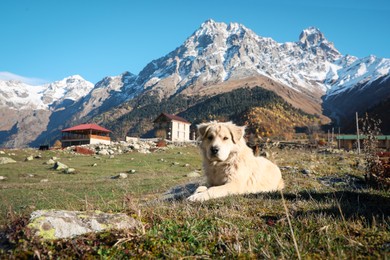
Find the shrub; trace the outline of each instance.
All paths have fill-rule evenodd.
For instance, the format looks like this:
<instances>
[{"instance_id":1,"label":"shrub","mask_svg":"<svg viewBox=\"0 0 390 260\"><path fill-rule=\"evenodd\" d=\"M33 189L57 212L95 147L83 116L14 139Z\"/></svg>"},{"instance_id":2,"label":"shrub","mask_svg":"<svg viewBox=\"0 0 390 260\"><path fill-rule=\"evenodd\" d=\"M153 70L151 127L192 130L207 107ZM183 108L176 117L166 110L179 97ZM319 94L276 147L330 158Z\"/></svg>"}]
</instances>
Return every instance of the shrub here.
<instances>
[{"instance_id":1,"label":"shrub","mask_svg":"<svg viewBox=\"0 0 390 260\"><path fill-rule=\"evenodd\" d=\"M377 136L380 135L380 130L379 126L382 121L371 118L366 114L362 121L362 133L365 137L363 141L363 150L366 164L365 169L365 178L367 183L372 186L378 188L390 188L390 177L389 168L385 159L380 159L385 157L379 157L380 153L379 154L378 141Z\"/></svg>"}]
</instances>

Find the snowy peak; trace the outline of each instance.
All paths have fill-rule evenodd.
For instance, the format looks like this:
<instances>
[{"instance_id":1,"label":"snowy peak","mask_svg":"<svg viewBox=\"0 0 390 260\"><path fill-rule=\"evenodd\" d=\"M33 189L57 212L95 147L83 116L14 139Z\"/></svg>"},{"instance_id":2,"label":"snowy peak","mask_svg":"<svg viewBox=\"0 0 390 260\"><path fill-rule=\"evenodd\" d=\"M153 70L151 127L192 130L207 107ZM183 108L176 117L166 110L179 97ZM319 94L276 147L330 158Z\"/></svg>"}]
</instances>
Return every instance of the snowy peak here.
<instances>
[{"instance_id":1,"label":"snowy peak","mask_svg":"<svg viewBox=\"0 0 390 260\"><path fill-rule=\"evenodd\" d=\"M306 47L317 46L322 42L325 41L327 41L322 32L317 28L313 27L310 27L302 31L299 37L299 41L302 45Z\"/></svg>"},{"instance_id":2,"label":"snowy peak","mask_svg":"<svg viewBox=\"0 0 390 260\"><path fill-rule=\"evenodd\" d=\"M78 75L74 75L66 78L62 80L47 84L43 86L44 90L42 92L42 100L45 105L50 105L54 102L62 101L68 99L74 101L76 101L82 97L86 95L93 89L94 85L93 83L87 81Z\"/></svg>"},{"instance_id":3,"label":"snowy peak","mask_svg":"<svg viewBox=\"0 0 390 260\"><path fill-rule=\"evenodd\" d=\"M298 43L305 50L310 50L314 53L321 53L321 52L326 55L328 59L334 60L340 58L341 55L339 51L335 48L333 43L328 41L325 37L323 33L317 28L313 27L309 27L301 32Z\"/></svg>"},{"instance_id":4,"label":"snowy peak","mask_svg":"<svg viewBox=\"0 0 390 260\"><path fill-rule=\"evenodd\" d=\"M15 109L42 109L46 110L55 103L59 103L65 100L69 100L76 101L87 94L92 90L94 85L90 82L85 80L80 76L76 75L74 76L68 77L62 80L39 86L33 86L17 81L0 81L0 106L6 106Z\"/></svg>"}]
</instances>

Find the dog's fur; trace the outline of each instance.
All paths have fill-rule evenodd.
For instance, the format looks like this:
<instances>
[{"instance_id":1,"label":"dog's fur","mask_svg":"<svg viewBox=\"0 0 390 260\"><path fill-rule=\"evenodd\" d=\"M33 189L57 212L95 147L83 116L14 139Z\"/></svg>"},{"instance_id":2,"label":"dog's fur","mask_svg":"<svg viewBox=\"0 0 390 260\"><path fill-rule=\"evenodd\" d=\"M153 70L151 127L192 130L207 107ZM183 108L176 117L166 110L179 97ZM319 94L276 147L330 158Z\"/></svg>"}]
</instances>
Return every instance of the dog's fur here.
<instances>
[{"instance_id":1,"label":"dog's fur","mask_svg":"<svg viewBox=\"0 0 390 260\"><path fill-rule=\"evenodd\" d=\"M246 144L244 137L245 127L240 127L230 122L220 123L214 121L198 125L198 129L200 144L200 148L203 158L203 166L207 181L208 187L201 186L187 199L191 201L202 201L227 196L233 194L247 194L280 190L284 188L284 183L279 168L274 164L265 158L261 157L255 157L252 151Z\"/></svg>"}]
</instances>

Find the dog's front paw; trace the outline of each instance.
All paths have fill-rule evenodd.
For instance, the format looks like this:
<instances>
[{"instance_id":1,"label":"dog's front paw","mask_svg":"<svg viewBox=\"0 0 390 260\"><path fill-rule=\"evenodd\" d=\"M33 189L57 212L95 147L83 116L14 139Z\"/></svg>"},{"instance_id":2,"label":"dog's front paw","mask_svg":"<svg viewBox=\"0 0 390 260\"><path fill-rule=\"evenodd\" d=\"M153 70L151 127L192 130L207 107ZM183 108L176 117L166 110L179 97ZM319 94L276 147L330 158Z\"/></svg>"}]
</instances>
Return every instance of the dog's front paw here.
<instances>
[{"instance_id":1,"label":"dog's front paw","mask_svg":"<svg viewBox=\"0 0 390 260\"><path fill-rule=\"evenodd\" d=\"M201 201L199 202L205 201L209 199L210 199L210 197L206 190L205 192L202 192L196 193L192 195L187 198L188 201Z\"/></svg>"},{"instance_id":2,"label":"dog's front paw","mask_svg":"<svg viewBox=\"0 0 390 260\"><path fill-rule=\"evenodd\" d=\"M194 194L199 193L205 192L208 188L205 186L200 186L195 190Z\"/></svg>"}]
</instances>

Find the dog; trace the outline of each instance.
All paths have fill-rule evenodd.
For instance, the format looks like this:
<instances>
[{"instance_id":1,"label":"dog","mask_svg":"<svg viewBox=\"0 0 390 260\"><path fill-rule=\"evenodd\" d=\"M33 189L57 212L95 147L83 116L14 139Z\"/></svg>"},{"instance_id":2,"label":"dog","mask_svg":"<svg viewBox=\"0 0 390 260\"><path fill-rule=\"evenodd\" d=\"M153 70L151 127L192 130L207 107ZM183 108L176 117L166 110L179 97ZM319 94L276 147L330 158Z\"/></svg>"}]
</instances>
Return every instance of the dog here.
<instances>
[{"instance_id":1,"label":"dog","mask_svg":"<svg viewBox=\"0 0 390 260\"><path fill-rule=\"evenodd\" d=\"M207 182L207 186L199 186L194 193L186 199L190 201L203 201L238 194L251 194L255 193L277 191L284 188L284 182L280 170L277 165L262 157L255 157L251 148L248 147L244 139L245 127L241 127L229 122L220 123L212 120L212 122L197 125L200 143L199 147L203 158L203 167Z\"/></svg>"}]
</instances>

